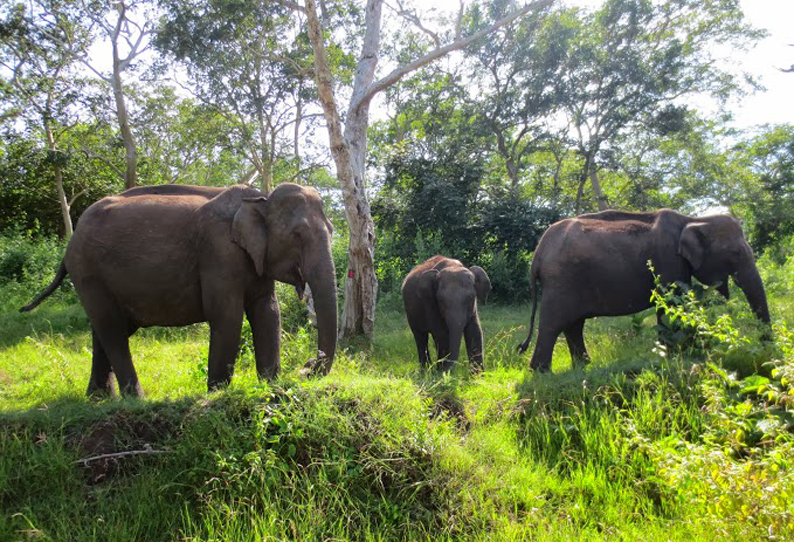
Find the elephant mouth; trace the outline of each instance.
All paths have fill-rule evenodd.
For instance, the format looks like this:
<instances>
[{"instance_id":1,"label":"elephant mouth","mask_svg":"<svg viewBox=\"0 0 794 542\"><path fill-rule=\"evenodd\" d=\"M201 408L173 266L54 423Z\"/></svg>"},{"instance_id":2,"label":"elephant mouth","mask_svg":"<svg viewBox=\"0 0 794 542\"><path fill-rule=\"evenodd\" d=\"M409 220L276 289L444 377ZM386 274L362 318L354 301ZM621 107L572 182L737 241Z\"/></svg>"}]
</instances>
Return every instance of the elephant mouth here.
<instances>
[{"instance_id":1,"label":"elephant mouth","mask_svg":"<svg viewBox=\"0 0 794 542\"><path fill-rule=\"evenodd\" d=\"M283 281L294 286L299 299L303 300L304 296L306 287L306 282L301 271L300 267L296 265L288 273L288 280Z\"/></svg>"}]
</instances>

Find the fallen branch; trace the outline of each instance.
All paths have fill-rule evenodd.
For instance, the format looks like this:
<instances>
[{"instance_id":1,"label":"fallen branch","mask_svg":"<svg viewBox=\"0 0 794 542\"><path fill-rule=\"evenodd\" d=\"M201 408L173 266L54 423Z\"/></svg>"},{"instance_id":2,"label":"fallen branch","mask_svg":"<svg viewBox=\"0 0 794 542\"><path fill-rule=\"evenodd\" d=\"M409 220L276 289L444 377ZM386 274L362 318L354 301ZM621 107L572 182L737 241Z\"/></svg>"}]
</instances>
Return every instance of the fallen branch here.
<instances>
[{"instance_id":1,"label":"fallen branch","mask_svg":"<svg viewBox=\"0 0 794 542\"><path fill-rule=\"evenodd\" d=\"M148 448L141 450L133 450L121 452L104 454L81 459L74 462L77 464L82 464L87 467L90 462L107 459L115 459L138 455L160 454L173 453L168 450L159 450Z\"/></svg>"}]
</instances>

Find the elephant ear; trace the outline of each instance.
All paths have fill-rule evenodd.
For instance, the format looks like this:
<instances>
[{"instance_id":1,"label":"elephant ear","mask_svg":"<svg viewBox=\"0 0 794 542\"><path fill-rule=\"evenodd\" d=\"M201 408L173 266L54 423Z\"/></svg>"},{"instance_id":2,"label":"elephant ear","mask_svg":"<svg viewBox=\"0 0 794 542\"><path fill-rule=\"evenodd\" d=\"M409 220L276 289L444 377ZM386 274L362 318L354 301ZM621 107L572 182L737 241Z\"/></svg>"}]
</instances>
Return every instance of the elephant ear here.
<instances>
[{"instance_id":1,"label":"elephant ear","mask_svg":"<svg viewBox=\"0 0 794 542\"><path fill-rule=\"evenodd\" d=\"M706 225L702 223L691 223L684 228L679 239L678 254L684 257L690 264L693 270L699 269L702 264L705 250L705 233L704 229Z\"/></svg>"},{"instance_id":2,"label":"elephant ear","mask_svg":"<svg viewBox=\"0 0 794 542\"><path fill-rule=\"evenodd\" d=\"M491 281L484 269L478 266L473 266L468 269L473 273L475 280L475 289L478 301L481 303L485 303L488 295L492 289Z\"/></svg>"},{"instance_id":3,"label":"elephant ear","mask_svg":"<svg viewBox=\"0 0 794 542\"><path fill-rule=\"evenodd\" d=\"M258 276L262 276L267 246L267 229L265 223L265 205L268 198L262 197L244 199L234 216L232 227L233 240L247 252L253 261Z\"/></svg>"},{"instance_id":4,"label":"elephant ear","mask_svg":"<svg viewBox=\"0 0 794 542\"><path fill-rule=\"evenodd\" d=\"M438 287L438 283L439 271L435 269L430 269L425 271L419 276L418 287L416 291L417 296L423 299L435 299L436 294Z\"/></svg>"}]
</instances>

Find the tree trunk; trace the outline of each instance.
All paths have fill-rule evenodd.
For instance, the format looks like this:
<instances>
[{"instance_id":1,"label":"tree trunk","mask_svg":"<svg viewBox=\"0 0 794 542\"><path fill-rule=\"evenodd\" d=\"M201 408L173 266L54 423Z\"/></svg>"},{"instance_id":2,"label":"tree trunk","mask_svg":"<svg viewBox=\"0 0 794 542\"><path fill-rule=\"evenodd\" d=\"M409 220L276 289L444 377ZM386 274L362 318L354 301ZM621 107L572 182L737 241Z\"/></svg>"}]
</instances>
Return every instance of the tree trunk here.
<instances>
[{"instance_id":1,"label":"tree trunk","mask_svg":"<svg viewBox=\"0 0 794 542\"><path fill-rule=\"evenodd\" d=\"M54 173L56 190L59 206L61 210L64 227L64 239L69 240L73 233L73 223L70 214L70 206L63 184L62 168L57 162L54 165ZM48 123L45 122L45 134L48 149L52 157L58 159L54 156L57 150L53 133Z\"/></svg>"},{"instance_id":2,"label":"tree trunk","mask_svg":"<svg viewBox=\"0 0 794 542\"><path fill-rule=\"evenodd\" d=\"M597 166L591 163L589 171L589 176L597 203L599 211L605 211L608 207L608 202L606 196L603 194L598 176Z\"/></svg>"},{"instance_id":3,"label":"tree trunk","mask_svg":"<svg viewBox=\"0 0 794 542\"><path fill-rule=\"evenodd\" d=\"M365 31L344 132L336 105L330 69L327 63L324 42L315 0L305 0L305 10L314 59L319 98L323 108L329 134L331 152L334 159L343 196L350 235L349 262L345 292L345 301L340 336L345 337L363 334L371 339L374 334L374 319L377 284L374 263L375 229L365 191L365 170L369 105L374 96L397 82L404 76L455 50L461 49L532 10L539 10L551 4L553 0L538 0L515 11L486 28L464 38L458 36L454 42L440 46L412 62L397 68L381 79L374 81L380 46L382 0L367 0L365 11Z\"/></svg>"},{"instance_id":4,"label":"tree trunk","mask_svg":"<svg viewBox=\"0 0 794 542\"><path fill-rule=\"evenodd\" d=\"M382 0L368 0L366 11L366 33L346 126L344 133L336 105L330 69L327 63L322 32L314 0L305 0L309 35L313 47L319 98L323 108L329 134L331 152L334 159L345 205L346 218L349 226L348 269L345 290L345 301L340 332L340 337L349 337L362 334L372 340L374 333L374 315L377 286L374 264L374 225L365 191L365 174L366 133L368 122L368 102L362 103L358 100L372 81L379 48Z\"/></svg>"},{"instance_id":5,"label":"tree trunk","mask_svg":"<svg viewBox=\"0 0 794 542\"><path fill-rule=\"evenodd\" d=\"M125 150L126 160L125 183L125 188L128 189L137 185L137 154L135 138L129 126L127 110L124 95L121 77L121 64L118 51L118 45L116 39L113 42L113 73L112 82L118 122Z\"/></svg>"}]
</instances>

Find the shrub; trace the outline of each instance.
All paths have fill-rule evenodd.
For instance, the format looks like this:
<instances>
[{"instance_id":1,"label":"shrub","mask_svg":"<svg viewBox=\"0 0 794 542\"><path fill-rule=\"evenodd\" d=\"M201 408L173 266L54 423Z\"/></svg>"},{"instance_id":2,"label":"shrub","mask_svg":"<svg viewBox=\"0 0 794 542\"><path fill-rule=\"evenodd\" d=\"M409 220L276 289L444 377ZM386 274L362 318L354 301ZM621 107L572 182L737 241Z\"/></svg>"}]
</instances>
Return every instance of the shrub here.
<instances>
[{"instance_id":1,"label":"shrub","mask_svg":"<svg viewBox=\"0 0 794 542\"><path fill-rule=\"evenodd\" d=\"M0 285L11 282L40 284L51 280L62 258L65 247L65 243L55 237L43 237L35 240L30 236L20 233L11 232L0 235Z\"/></svg>"}]
</instances>

